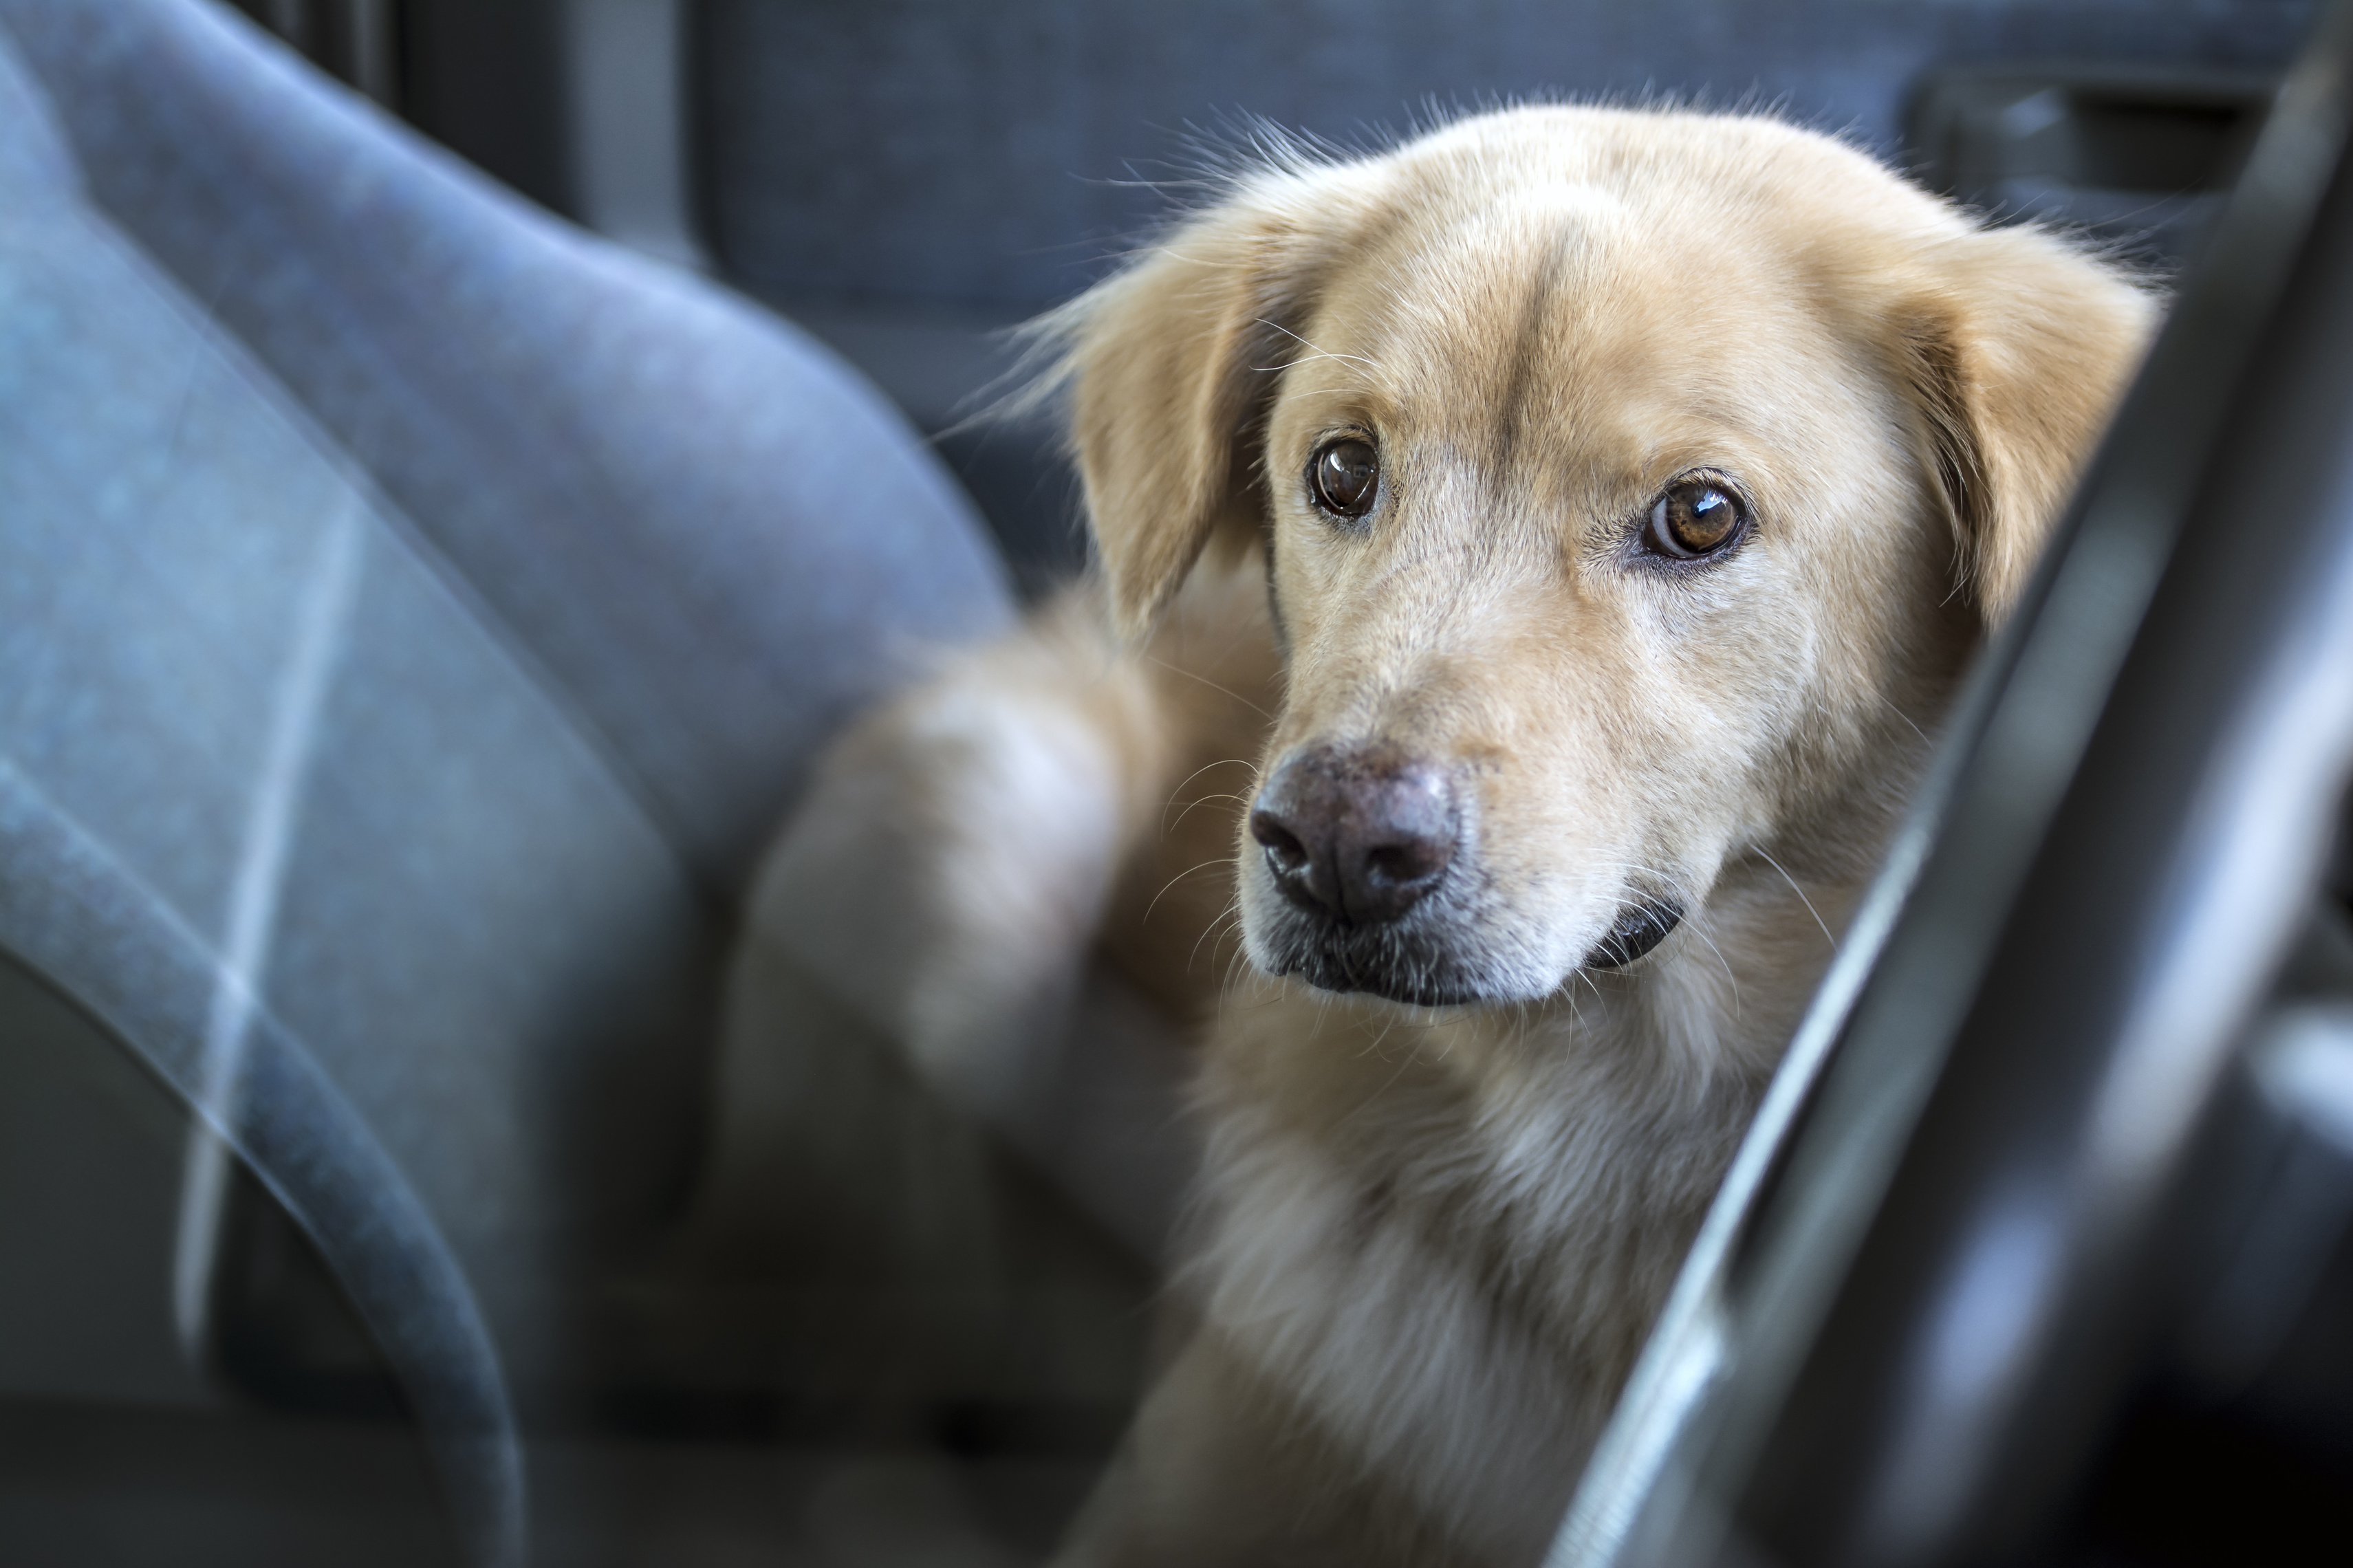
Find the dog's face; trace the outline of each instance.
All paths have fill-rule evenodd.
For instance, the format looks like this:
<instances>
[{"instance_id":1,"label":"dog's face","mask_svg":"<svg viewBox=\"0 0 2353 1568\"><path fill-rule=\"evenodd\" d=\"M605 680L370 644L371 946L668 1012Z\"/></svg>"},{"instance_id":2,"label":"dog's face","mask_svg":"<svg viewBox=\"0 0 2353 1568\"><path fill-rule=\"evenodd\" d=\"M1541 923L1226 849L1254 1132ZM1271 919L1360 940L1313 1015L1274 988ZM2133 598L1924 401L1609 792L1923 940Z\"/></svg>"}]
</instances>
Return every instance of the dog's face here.
<instances>
[{"instance_id":1,"label":"dog's face","mask_svg":"<svg viewBox=\"0 0 2353 1568\"><path fill-rule=\"evenodd\" d=\"M2105 269L2039 234L1984 232L1842 146L1766 121L1551 109L1475 119L1377 161L1268 175L1106 289L1076 331L1081 459L1115 596L1139 620L1218 536L1261 544L1289 678L1240 861L1248 952L1268 972L1419 1003L1532 1001L1557 993L1578 971L1639 963L1748 858L1820 875L1842 848L1870 850L1917 763L1919 733L1985 619L2005 605L2146 332L2147 301Z\"/></svg>"}]
</instances>

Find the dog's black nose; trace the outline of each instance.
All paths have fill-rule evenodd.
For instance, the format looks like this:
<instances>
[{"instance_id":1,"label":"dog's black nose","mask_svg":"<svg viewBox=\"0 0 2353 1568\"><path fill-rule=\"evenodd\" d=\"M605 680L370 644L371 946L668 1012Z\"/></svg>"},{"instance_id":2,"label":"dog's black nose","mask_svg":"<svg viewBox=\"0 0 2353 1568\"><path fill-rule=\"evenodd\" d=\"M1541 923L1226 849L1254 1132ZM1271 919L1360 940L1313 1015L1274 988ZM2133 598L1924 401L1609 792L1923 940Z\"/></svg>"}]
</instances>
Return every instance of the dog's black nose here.
<instances>
[{"instance_id":1,"label":"dog's black nose","mask_svg":"<svg viewBox=\"0 0 2353 1568\"><path fill-rule=\"evenodd\" d=\"M1294 754L1281 764L1261 789L1249 818L1251 836L1263 847L1276 884L1288 899L1308 911L1351 925L1371 925L1396 920L1440 883L1454 856L1459 823L1447 772L1424 761L1319 749Z\"/></svg>"}]
</instances>

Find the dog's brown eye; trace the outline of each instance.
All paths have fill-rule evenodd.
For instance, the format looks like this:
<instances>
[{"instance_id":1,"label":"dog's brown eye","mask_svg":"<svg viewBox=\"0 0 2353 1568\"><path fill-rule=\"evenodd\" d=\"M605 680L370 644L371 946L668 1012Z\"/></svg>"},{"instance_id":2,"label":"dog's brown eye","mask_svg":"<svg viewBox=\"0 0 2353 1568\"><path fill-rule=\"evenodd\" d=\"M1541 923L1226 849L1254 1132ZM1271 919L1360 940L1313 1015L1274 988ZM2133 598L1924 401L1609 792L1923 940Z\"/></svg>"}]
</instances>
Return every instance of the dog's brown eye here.
<instances>
[{"instance_id":1,"label":"dog's brown eye","mask_svg":"<svg viewBox=\"0 0 2353 1568\"><path fill-rule=\"evenodd\" d=\"M1337 516L1349 519L1360 518L1370 510L1377 495L1379 471L1377 453L1369 442L1351 437L1332 442L1320 448L1310 464L1309 486L1319 507Z\"/></svg>"},{"instance_id":2,"label":"dog's brown eye","mask_svg":"<svg viewBox=\"0 0 2353 1568\"><path fill-rule=\"evenodd\" d=\"M1727 489L1703 479L1686 479L1671 485L1652 505L1644 542L1656 552L1678 559L1692 559L1721 551L1737 536L1742 520L1742 507Z\"/></svg>"}]
</instances>

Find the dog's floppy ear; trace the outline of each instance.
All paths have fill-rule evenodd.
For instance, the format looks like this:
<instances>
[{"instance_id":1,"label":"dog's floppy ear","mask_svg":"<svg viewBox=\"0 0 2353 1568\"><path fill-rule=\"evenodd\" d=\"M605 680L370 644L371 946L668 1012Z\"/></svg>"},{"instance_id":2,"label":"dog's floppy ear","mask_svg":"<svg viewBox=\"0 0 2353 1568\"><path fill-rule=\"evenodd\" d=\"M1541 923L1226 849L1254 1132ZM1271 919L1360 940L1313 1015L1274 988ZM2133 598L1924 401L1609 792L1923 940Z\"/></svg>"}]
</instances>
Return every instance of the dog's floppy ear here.
<instances>
[{"instance_id":1,"label":"dog's floppy ear","mask_svg":"<svg viewBox=\"0 0 2353 1568\"><path fill-rule=\"evenodd\" d=\"M1339 167L1264 171L1239 184L1226 200L1183 224L1160 245L1043 322L1041 332L1067 348L1058 379L1069 386L1072 439L1089 516L1121 630L1139 636L1216 536L1241 542L1255 536L1262 512L1258 442L1281 367L1298 356L1296 338L1329 257L1365 200L1360 180Z\"/></svg>"},{"instance_id":2,"label":"dog's floppy ear","mask_svg":"<svg viewBox=\"0 0 2353 1568\"><path fill-rule=\"evenodd\" d=\"M1929 273L1892 313L1899 374L1915 402L1928 471L1947 504L1966 585L1989 627L2004 619L2031 575L2046 537L2140 359L2159 310L2154 296L2122 271L2043 231L2016 227L1976 230L1938 242Z\"/></svg>"}]
</instances>

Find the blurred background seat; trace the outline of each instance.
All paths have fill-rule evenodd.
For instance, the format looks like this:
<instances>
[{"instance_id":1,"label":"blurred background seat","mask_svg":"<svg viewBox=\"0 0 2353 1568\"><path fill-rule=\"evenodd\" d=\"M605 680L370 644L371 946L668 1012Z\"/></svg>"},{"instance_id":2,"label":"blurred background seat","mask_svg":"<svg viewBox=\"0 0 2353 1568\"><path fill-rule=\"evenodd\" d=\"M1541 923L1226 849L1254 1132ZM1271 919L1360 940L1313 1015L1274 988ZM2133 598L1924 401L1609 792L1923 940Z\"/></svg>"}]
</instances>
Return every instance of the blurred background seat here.
<instances>
[{"instance_id":1,"label":"blurred background seat","mask_svg":"<svg viewBox=\"0 0 2353 1568\"><path fill-rule=\"evenodd\" d=\"M79 1401L199 1414L229 1399L322 1412L405 1406L437 1445L476 1554L510 1557L522 1531L510 1410L533 1432L595 1420L617 1275L643 1268L693 1176L719 952L749 861L825 736L934 646L998 629L1012 614L1001 565L962 491L884 400L819 343L719 289L554 221L336 87L230 14L185 0L91 5L14 0L0 9L0 935L8 958L9 1232L0 1392L25 1433ZM13 1547L72 1541L91 1521L13 1485L0 1515ZM314 1248L367 1326L339 1342ZM123 1047L195 1117L174 1110L111 1055ZM202 1548L227 1558L254 1536L232 1529ZM149 1550L185 1533L165 1510Z\"/></svg>"}]
</instances>

